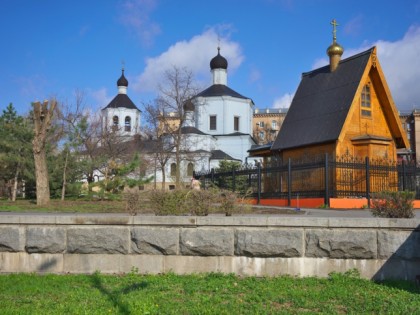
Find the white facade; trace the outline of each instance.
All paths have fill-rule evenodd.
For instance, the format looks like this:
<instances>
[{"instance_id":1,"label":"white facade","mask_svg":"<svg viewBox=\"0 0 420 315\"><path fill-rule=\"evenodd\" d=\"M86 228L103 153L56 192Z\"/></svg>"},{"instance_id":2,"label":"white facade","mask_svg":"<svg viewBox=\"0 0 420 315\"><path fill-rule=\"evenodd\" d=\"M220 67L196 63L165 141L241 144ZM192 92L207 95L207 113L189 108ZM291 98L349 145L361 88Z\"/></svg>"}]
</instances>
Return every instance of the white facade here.
<instances>
[{"instance_id":1,"label":"white facade","mask_svg":"<svg viewBox=\"0 0 420 315\"><path fill-rule=\"evenodd\" d=\"M103 118L102 120L104 129L113 130L118 130L121 136L133 136L140 132L140 111L137 109L132 109L120 107L116 108L106 108L102 110Z\"/></svg>"},{"instance_id":2,"label":"white facade","mask_svg":"<svg viewBox=\"0 0 420 315\"><path fill-rule=\"evenodd\" d=\"M114 98L102 111L102 127L106 130L111 130L117 132L122 136L126 136L127 137L137 135L140 131L140 124L141 112L128 96L127 94L128 82L124 75L124 70L123 68L121 77L117 81L118 94Z\"/></svg>"}]
</instances>

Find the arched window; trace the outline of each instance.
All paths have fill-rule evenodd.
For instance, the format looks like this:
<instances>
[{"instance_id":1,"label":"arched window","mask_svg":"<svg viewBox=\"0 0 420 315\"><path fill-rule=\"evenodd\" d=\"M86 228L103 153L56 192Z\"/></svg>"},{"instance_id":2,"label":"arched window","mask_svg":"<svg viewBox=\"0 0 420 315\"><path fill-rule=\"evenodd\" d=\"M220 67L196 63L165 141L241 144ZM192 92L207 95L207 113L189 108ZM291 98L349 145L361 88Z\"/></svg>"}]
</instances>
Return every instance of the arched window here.
<instances>
[{"instance_id":1,"label":"arched window","mask_svg":"<svg viewBox=\"0 0 420 315\"><path fill-rule=\"evenodd\" d=\"M131 117L127 116L125 118L125 130L126 132L130 132L131 130Z\"/></svg>"},{"instance_id":2,"label":"arched window","mask_svg":"<svg viewBox=\"0 0 420 315\"><path fill-rule=\"evenodd\" d=\"M170 166L170 175L172 176L176 176L176 170L177 168L176 163L172 163Z\"/></svg>"},{"instance_id":3,"label":"arched window","mask_svg":"<svg viewBox=\"0 0 420 315\"><path fill-rule=\"evenodd\" d=\"M193 176L194 168L194 164L190 162L189 164L188 162L187 169L187 176L191 177Z\"/></svg>"},{"instance_id":4,"label":"arched window","mask_svg":"<svg viewBox=\"0 0 420 315\"><path fill-rule=\"evenodd\" d=\"M113 131L117 131L118 130L119 120L118 116L113 116L113 122L112 129Z\"/></svg>"}]
</instances>

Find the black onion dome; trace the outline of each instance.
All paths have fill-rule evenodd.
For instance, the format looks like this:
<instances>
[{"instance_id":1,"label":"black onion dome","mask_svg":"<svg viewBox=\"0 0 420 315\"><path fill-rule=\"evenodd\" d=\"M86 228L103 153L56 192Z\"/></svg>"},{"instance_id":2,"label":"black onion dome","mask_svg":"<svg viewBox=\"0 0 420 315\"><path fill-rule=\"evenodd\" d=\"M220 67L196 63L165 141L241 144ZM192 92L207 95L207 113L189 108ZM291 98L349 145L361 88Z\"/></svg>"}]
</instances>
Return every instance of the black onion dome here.
<instances>
[{"instance_id":1,"label":"black onion dome","mask_svg":"<svg viewBox=\"0 0 420 315\"><path fill-rule=\"evenodd\" d=\"M122 74L120 78L119 78L117 82L117 86L123 86L128 87L128 80L125 78L124 73L124 69L122 69Z\"/></svg>"},{"instance_id":2,"label":"black onion dome","mask_svg":"<svg viewBox=\"0 0 420 315\"><path fill-rule=\"evenodd\" d=\"M187 100L184 104L184 111L194 111L195 109L195 107L190 98L189 100Z\"/></svg>"},{"instance_id":3,"label":"black onion dome","mask_svg":"<svg viewBox=\"0 0 420 315\"><path fill-rule=\"evenodd\" d=\"M227 69L228 65L227 59L220 55L220 49L218 46L218 53L210 62L210 66L211 70L216 69Z\"/></svg>"}]
</instances>

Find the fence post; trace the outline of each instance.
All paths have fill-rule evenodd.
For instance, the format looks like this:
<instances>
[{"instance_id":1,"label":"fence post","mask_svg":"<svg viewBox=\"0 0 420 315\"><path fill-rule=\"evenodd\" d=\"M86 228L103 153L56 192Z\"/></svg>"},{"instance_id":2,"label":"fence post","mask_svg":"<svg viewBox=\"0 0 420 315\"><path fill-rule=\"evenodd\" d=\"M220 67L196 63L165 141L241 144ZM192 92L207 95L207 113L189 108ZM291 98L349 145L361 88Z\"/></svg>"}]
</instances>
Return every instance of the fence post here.
<instances>
[{"instance_id":1,"label":"fence post","mask_svg":"<svg viewBox=\"0 0 420 315\"><path fill-rule=\"evenodd\" d=\"M236 185L235 174L235 170L236 169L232 168L232 191L235 192Z\"/></svg>"},{"instance_id":2,"label":"fence post","mask_svg":"<svg viewBox=\"0 0 420 315\"><path fill-rule=\"evenodd\" d=\"M325 189L325 193L324 204L328 206L328 207L330 206L329 197L329 180L328 182L329 176L329 170L328 157L328 153L326 153L325 156L325 171L324 175Z\"/></svg>"},{"instance_id":3,"label":"fence post","mask_svg":"<svg viewBox=\"0 0 420 315\"><path fill-rule=\"evenodd\" d=\"M402 174L403 172L402 177L403 175L402 182L402 190L405 191L406 189L406 172L405 163L403 159L402 161Z\"/></svg>"},{"instance_id":4,"label":"fence post","mask_svg":"<svg viewBox=\"0 0 420 315\"><path fill-rule=\"evenodd\" d=\"M257 200L257 204L260 204L261 196L261 186L262 188L261 181L261 163L258 162L257 167L257 175L258 187Z\"/></svg>"},{"instance_id":5,"label":"fence post","mask_svg":"<svg viewBox=\"0 0 420 315\"><path fill-rule=\"evenodd\" d=\"M366 181L366 195L368 208L370 208L370 171L369 158L367 157L365 157L365 163Z\"/></svg>"},{"instance_id":6,"label":"fence post","mask_svg":"<svg viewBox=\"0 0 420 315\"><path fill-rule=\"evenodd\" d=\"M292 181L291 164L291 158L289 158L288 161L288 205L290 208L291 204L292 186Z\"/></svg>"}]
</instances>

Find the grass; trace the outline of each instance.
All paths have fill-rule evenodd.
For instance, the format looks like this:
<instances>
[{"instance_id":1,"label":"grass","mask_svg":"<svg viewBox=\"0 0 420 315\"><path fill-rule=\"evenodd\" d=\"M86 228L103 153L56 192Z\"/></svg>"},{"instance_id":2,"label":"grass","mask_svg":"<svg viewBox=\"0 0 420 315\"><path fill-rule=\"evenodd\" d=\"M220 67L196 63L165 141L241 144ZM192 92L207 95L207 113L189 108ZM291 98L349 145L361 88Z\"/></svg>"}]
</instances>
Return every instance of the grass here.
<instances>
[{"instance_id":1,"label":"grass","mask_svg":"<svg viewBox=\"0 0 420 315\"><path fill-rule=\"evenodd\" d=\"M104 275L97 273L90 275L54 275L12 274L0 276L0 309L2 314L181 314L296 314L300 313L347 314L374 314L381 313L404 314L416 314L420 309L420 289L413 283L403 281L378 283L356 277L349 274L334 274L325 279L313 278L278 277L272 278L238 277L233 275L207 274L180 276L172 274L158 275L140 275L135 272L122 275Z\"/></svg>"},{"instance_id":2,"label":"grass","mask_svg":"<svg viewBox=\"0 0 420 315\"><path fill-rule=\"evenodd\" d=\"M62 201L57 199L51 199L50 205L41 207L37 206L35 200L18 200L14 202L8 200L0 199L0 212L11 212L15 213L24 212L66 213L128 213L125 201L117 200L85 200L81 199L67 200ZM274 214L286 214L301 215L305 213L304 211L297 212L292 209L283 209L267 207L250 207L243 213ZM146 200L142 200L136 212L139 214L155 214Z\"/></svg>"},{"instance_id":3,"label":"grass","mask_svg":"<svg viewBox=\"0 0 420 315\"><path fill-rule=\"evenodd\" d=\"M18 200L14 202L6 200L0 200L0 211L17 212L45 212L52 213L50 212L69 213L124 213L126 212L125 208L126 206L124 201L112 200L71 200L67 200L62 201L53 198L48 206L38 207L35 200Z\"/></svg>"}]
</instances>

